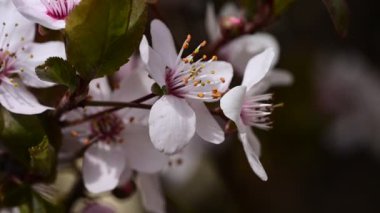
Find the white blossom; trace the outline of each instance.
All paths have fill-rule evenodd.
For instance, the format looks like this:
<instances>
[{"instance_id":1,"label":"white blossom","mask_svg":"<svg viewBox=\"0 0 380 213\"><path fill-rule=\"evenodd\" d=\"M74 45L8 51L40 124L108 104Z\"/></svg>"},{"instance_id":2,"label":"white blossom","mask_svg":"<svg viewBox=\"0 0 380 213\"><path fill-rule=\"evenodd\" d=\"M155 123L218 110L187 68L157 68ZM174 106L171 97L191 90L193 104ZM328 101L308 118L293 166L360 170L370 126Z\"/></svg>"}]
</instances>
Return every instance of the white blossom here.
<instances>
[{"instance_id":1,"label":"white blossom","mask_svg":"<svg viewBox=\"0 0 380 213\"><path fill-rule=\"evenodd\" d=\"M241 86L236 86L225 94L221 100L220 105L225 115L230 119L235 122L239 132L239 137L242 143L245 152L251 167L256 174L263 180L267 180L267 175L259 159L260 153L260 143L250 128L251 125L259 128L266 129L270 128L271 123L268 117L271 113L272 109L272 104L266 102L271 99L271 94L257 95L254 93L255 87L265 76L270 68L275 53L274 53L273 49L267 49L262 53L252 58L248 63Z\"/></svg>"},{"instance_id":2,"label":"white blossom","mask_svg":"<svg viewBox=\"0 0 380 213\"><path fill-rule=\"evenodd\" d=\"M165 93L152 107L149 118L149 133L153 143L156 148L167 153L174 153L183 148L191 139L196 133L205 140L213 143L218 144L224 141L224 132L219 126L212 116L203 102L214 102L219 100L223 93L227 90L232 77L232 66L228 63L219 61L215 61L215 56L208 60L203 57L195 62L194 57L205 44L203 41L191 54L182 59L182 54L189 44L191 37L188 36L178 55L169 29L161 21L155 20L151 22L151 31L153 48L150 47L144 36L140 45L140 53L150 75L165 92Z\"/></svg>"},{"instance_id":3,"label":"white blossom","mask_svg":"<svg viewBox=\"0 0 380 213\"><path fill-rule=\"evenodd\" d=\"M65 28L66 24L66 19L70 13L80 2L80 0L13 0L14 4L21 14L30 20L50 29L57 30Z\"/></svg>"},{"instance_id":4,"label":"white blossom","mask_svg":"<svg viewBox=\"0 0 380 213\"><path fill-rule=\"evenodd\" d=\"M35 29L35 25L21 16L15 8L10 0L0 2L0 54L0 101L1 105L11 112L23 114L36 114L52 108L39 104L36 98L27 90L25 86L38 87L47 87L54 84L46 82L39 79L35 73L35 67L43 63L48 57L57 56L65 58L65 51L63 43L61 42L34 43Z\"/></svg>"},{"instance_id":5,"label":"white blossom","mask_svg":"<svg viewBox=\"0 0 380 213\"><path fill-rule=\"evenodd\" d=\"M167 159L165 155L159 152L153 147L148 134L148 128L145 124L148 111L131 109L124 109L113 112L105 113L79 125L69 127L64 130L65 134L65 140L75 140L85 145L91 144L84 154L83 167L83 177L86 188L91 192L96 193L112 190L120 183L129 178L133 170L140 172L151 174L160 171L163 167L167 165ZM134 70L134 73L130 73L127 66L123 66L121 72L132 75L127 78L123 78L120 83L118 89L112 91L109 86L106 78L95 79L90 84L90 94L93 100L107 101L133 101L127 98L126 93L148 94L149 91L147 87L140 87L140 93L133 83L144 82L147 86L153 83L142 70ZM104 107L86 107L86 110L78 110L65 115L63 119L68 120L74 120L78 118L83 118L108 109Z\"/></svg>"}]
</instances>

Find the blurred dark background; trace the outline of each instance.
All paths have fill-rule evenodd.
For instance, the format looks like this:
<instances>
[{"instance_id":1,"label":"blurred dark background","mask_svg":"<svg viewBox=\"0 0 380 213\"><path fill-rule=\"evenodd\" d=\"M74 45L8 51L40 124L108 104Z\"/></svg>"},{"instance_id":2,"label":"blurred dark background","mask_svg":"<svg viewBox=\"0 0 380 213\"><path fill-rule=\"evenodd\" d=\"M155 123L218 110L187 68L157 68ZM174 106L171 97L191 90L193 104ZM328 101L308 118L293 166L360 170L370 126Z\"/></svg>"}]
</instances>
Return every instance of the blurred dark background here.
<instances>
[{"instance_id":1,"label":"blurred dark background","mask_svg":"<svg viewBox=\"0 0 380 213\"><path fill-rule=\"evenodd\" d=\"M218 150L207 154L206 158L212 160L201 165L211 164L216 178L206 182L203 173L194 175L187 185L178 190L167 189L169 211L174 212L375 212L380 212L380 205L378 201L380 197L380 153L372 150L368 143L377 143L372 137L354 139L356 143L361 143L365 145L354 146L348 151L334 147L335 142L327 137L326 133L336 117L334 113L326 113L321 103L319 95L322 88L318 86L318 81L323 81L319 74L325 63L333 63L335 55L330 53L344 54L348 52L354 52L360 55L373 67L371 74L378 75L380 48L380 26L378 17L380 13L380 2L375 0L347 1L350 11L350 24L347 37L342 39L335 31L328 13L321 0L296 0L279 20L265 30L277 38L281 46L281 55L278 67L288 70L293 74L295 80L293 86L271 89L275 94L275 102L284 102L284 107L277 110L273 117L275 124L271 131L255 130L263 146L262 162L269 176L269 181L261 182L251 170L245 158L241 144L237 141L230 140L218 147L212 148ZM180 43L187 33L191 33L197 42L207 38L204 26L204 16L206 8L206 1L200 0L185 1L175 0L161 0L159 6L163 17ZM350 94L359 90L354 84L342 93L334 94L330 101L337 100L342 95ZM217 11L225 1L214 1ZM369 91L375 98L380 91ZM365 120L357 126L367 128ZM316 59L324 54L326 61ZM342 73L350 76L350 68ZM345 111L345 103L339 106Z\"/></svg>"}]
</instances>

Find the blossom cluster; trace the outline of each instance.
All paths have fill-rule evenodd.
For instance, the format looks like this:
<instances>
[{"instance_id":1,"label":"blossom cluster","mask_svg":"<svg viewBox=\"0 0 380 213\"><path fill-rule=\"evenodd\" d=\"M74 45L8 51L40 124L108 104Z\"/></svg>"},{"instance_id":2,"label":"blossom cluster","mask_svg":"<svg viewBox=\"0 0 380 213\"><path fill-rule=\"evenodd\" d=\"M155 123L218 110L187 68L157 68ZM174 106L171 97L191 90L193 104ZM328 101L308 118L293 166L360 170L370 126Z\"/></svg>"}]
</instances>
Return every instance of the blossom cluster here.
<instances>
[{"instance_id":1,"label":"blossom cluster","mask_svg":"<svg viewBox=\"0 0 380 213\"><path fill-rule=\"evenodd\" d=\"M209 56L200 54L205 47L214 45L223 37L220 23L227 18L233 23L244 22L244 12L230 5L223 9L220 16L216 16L213 6L209 5L206 13L206 26L210 39L210 44L203 42L190 51L192 36L188 34L181 47L177 49L172 35L169 29L162 21L155 19L150 22L150 38L143 36L135 53L129 58L129 62L121 66L115 74L91 79L84 99L76 105L64 108L57 118L61 126L62 146L58 156L58 163L75 158L77 153L82 153L83 159L80 167L85 188L92 193L103 193L124 186L133 181L141 194L144 207L151 212L165 212L165 203L158 177L172 164L172 156L182 152L194 140L195 134L208 143L219 144L225 141L225 134L236 131L250 166L260 179L265 181L269 178L260 161L261 150L259 141L251 127L267 130L272 127L271 114L276 107L272 102L273 94L267 92L270 87L288 85L292 82L292 76L286 71L275 68L279 55L279 45L272 35L262 32L235 37ZM48 30L65 30L67 17L81 4L80 0L1 0L0 5L0 20L2 24L0 32L0 103L7 111L18 114L31 115L56 111L57 107L42 103L29 89L30 87L41 88L55 87L55 83L42 80L34 70L49 58L54 57L66 59L65 43L61 41L35 42L36 24ZM241 79L241 83L233 87L231 83L235 73L235 79Z\"/></svg>"}]
</instances>

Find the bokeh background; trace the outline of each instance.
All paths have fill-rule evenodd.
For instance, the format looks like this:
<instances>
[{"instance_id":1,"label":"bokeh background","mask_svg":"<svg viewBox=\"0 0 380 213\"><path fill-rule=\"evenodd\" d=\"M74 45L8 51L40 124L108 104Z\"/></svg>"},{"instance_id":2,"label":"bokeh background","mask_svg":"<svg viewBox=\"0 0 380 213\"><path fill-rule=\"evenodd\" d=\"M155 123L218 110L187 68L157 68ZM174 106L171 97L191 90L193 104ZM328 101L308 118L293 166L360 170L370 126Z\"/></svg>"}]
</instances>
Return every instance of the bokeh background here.
<instances>
[{"instance_id":1,"label":"bokeh background","mask_svg":"<svg viewBox=\"0 0 380 213\"><path fill-rule=\"evenodd\" d=\"M246 160L241 144L232 137L223 144L204 151L194 151L194 158L201 160L191 177L174 185L175 180L166 177L164 189L168 200L168 212L335 212L380 212L380 141L378 136L380 131L380 107L377 103L380 95L379 65L380 61L380 26L378 22L380 11L380 2L375 0L347 1L350 11L350 24L348 34L343 40L335 31L326 8L320 0L296 0L280 19L265 30L277 38L281 46L280 62L277 67L289 70L294 76L293 86L271 89L275 94L275 102L284 102L284 107L275 111L273 118L275 124L271 131L255 130L263 146L262 162L269 176L268 182L262 182L251 170ZM174 34L179 45L188 33L193 34L195 44L206 38L204 19L207 1L199 0L161 0L158 6L162 16ZM217 12L226 1L214 1ZM187 163L185 157L183 165Z\"/></svg>"}]
</instances>

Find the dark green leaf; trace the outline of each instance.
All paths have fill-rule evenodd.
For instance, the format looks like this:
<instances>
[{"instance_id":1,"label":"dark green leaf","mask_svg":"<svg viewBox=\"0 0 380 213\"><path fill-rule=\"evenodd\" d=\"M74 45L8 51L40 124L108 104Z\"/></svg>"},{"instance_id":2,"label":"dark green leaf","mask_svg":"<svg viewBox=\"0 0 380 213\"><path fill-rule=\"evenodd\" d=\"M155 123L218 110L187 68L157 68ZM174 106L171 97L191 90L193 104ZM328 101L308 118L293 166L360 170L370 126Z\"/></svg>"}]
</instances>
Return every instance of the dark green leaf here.
<instances>
[{"instance_id":1,"label":"dark green leaf","mask_svg":"<svg viewBox=\"0 0 380 213\"><path fill-rule=\"evenodd\" d=\"M38 145L43 139L45 135L45 132L37 116L13 114L1 108L1 113L3 117L4 123L4 127L0 133L0 139L5 147L9 150L13 157L17 159L26 166L30 165L29 164L29 152L28 150L30 147Z\"/></svg>"},{"instance_id":2,"label":"dark green leaf","mask_svg":"<svg viewBox=\"0 0 380 213\"><path fill-rule=\"evenodd\" d=\"M79 80L74 69L68 62L61 58L55 57L51 57L53 58L48 58L43 65L38 66L36 69L36 73L40 79L51 82L67 86L71 91L74 91L78 85L79 84Z\"/></svg>"},{"instance_id":3,"label":"dark green leaf","mask_svg":"<svg viewBox=\"0 0 380 213\"><path fill-rule=\"evenodd\" d=\"M251 19L257 11L258 7L257 9L258 1L256 0L242 0L240 1L243 8L245 9L247 17L249 18L247 19Z\"/></svg>"},{"instance_id":4,"label":"dark green leaf","mask_svg":"<svg viewBox=\"0 0 380 213\"><path fill-rule=\"evenodd\" d=\"M275 0L274 3L274 13L275 17L279 16L293 3L294 3L295 0Z\"/></svg>"},{"instance_id":5,"label":"dark green leaf","mask_svg":"<svg viewBox=\"0 0 380 213\"><path fill-rule=\"evenodd\" d=\"M5 181L0 183L0 206L7 206L5 207L17 206L27 202L29 198L31 190L29 186L25 184L19 184L12 181Z\"/></svg>"},{"instance_id":6,"label":"dark green leaf","mask_svg":"<svg viewBox=\"0 0 380 213\"><path fill-rule=\"evenodd\" d=\"M348 6L345 0L323 0L324 3L329 13L334 24L335 28L339 34L343 37L347 36L349 21L349 11Z\"/></svg>"},{"instance_id":7,"label":"dark green leaf","mask_svg":"<svg viewBox=\"0 0 380 213\"><path fill-rule=\"evenodd\" d=\"M109 0L105 1L91 0L82 0L80 4L75 8L68 18L66 27L67 43L67 52L69 62L75 66L82 77L86 79L90 79L114 73L124 64L128 61L128 59L138 45L142 36L144 30L146 18L146 8L145 1L137 0Z\"/></svg>"},{"instance_id":8,"label":"dark green leaf","mask_svg":"<svg viewBox=\"0 0 380 213\"><path fill-rule=\"evenodd\" d=\"M56 154L54 149L49 143L49 139L45 136L41 142L36 146L31 147L28 149L30 157L30 162L31 170L32 172L41 176L46 177L50 176L54 172L56 160Z\"/></svg>"}]
</instances>

